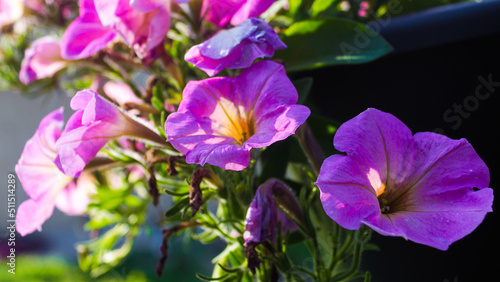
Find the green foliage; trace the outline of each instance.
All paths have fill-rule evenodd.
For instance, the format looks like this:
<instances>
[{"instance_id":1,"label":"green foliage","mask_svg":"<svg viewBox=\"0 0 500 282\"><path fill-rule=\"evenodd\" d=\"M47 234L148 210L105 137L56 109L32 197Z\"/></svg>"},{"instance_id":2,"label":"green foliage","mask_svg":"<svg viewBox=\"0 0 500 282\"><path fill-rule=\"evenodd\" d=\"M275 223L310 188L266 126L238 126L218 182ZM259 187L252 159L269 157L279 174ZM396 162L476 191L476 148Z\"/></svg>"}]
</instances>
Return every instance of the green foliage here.
<instances>
[{"instance_id":1,"label":"green foliage","mask_svg":"<svg viewBox=\"0 0 500 282\"><path fill-rule=\"evenodd\" d=\"M20 69L21 61L24 56L24 50L28 47L29 43L29 39L27 34L22 34L16 38L12 35L0 34L0 91L4 91L23 88L22 84L20 83L18 74Z\"/></svg>"},{"instance_id":2,"label":"green foliage","mask_svg":"<svg viewBox=\"0 0 500 282\"><path fill-rule=\"evenodd\" d=\"M275 57L284 61L288 72L316 68L331 65L365 63L376 59L392 51L392 47L381 37L366 26L362 24L347 20L339 19L320 19L316 20L305 20L294 24L284 32L283 41L289 46L295 47L277 51Z\"/></svg>"},{"instance_id":3,"label":"green foliage","mask_svg":"<svg viewBox=\"0 0 500 282\"><path fill-rule=\"evenodd\" d=\"M146 217L146 212L150 202L142 182L132 183L121 182L121 186L115 187L98 187L98 190L88 208L89 220L85 225L87 229L96 231L103 234L98 237L87 242L79 243L76 247L78 254L79 265L83 271L89 273L91 277L98 277L114 268L121 263L124 258L130 253L136 236L140 233L141 228L144 224ZM109 173L116 173L119 177L119 172L110 171ZM113 185L119 185L118 182Z\"/></svg>"},{"instance_id":4,"label":"green foliage","mask_svg":"<svg viewBox=\"0 0 500 282\"><path fill-rule=\"evenodd\" d=\"M325 11L334 4L338 0L317 0L313 2L311 9L311 15L313 18L318 16L321 13Z\"/></svg>"}]
</instances>

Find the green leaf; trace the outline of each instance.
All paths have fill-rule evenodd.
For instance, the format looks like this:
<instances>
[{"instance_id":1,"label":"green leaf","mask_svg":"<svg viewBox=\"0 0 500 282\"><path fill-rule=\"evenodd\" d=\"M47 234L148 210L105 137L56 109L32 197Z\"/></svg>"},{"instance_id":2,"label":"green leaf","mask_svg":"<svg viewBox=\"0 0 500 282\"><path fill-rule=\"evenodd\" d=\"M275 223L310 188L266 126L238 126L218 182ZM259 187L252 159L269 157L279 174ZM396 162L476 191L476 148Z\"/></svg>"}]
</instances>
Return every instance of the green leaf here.
<instances>
[{"instance_id":1,"label":"green leaf","mask_svg":"<svg viewBox=\"0 0 500 282\"><path fill-rule=\"evenodd\" d=\"M292 16L295 16L299 10L300 7L302 3L302 0L289 0L289 11Z\"/></svg>"},{"instance_id":2,"label":"green leaf","mask_svg":"<svg viewBox=\"0 0 500 282\"><path fill-rule=\"evenodd\" d=\"M330 19L307 20L295 23L284 32L283 42L290 47L283 50L277 50L274 58L284 60L287 71L296 71L310 69L332 65L365 63L376 59L392 51L392 46L380 36L368 27L362 24L347 20L330 18Z\"/></svg>"},{"instance_id":3,"label":"green leaf","mask_svg":"<svg viewBox=\"0 0 500 282\"><path fill-rule=\"evenodd\" d=\"M223 280L232 274L229 273L220 277L210 277L202 275L202 274L197 273L195 274L198 279L206 281L218 281Z\"/></svg>"},{"instance_id":4,"label":"green leaf","mask_svg":"<svg viewBox=\"0 0 500 282\"><path fill-rule=\"evenodd\" d=\"M378 247L377 245L370 243L366 244L364 244L363 247L363 251L380 251L379 245Z\"/></svg>"},{"instance_id":5,"label":"green leaf","mask_svg":"<svg viewBox=\"0 0 500 282\"><path fill-rule=\"evenodd\" d=\"M219 262L218 266L224 270L225 272L230 273L235 273L240 272L243 270L240 268L231 268L233 269L225 267L221 264Z\"/></svg>"},{"instance_id":6,"label":"green leaf","mask_svg":"<svg viewBox=\"0 0 500 282\"><path fill-rule=\"evenodd\" d=\"M85 272L89 272L90 276L94 278L99 276L109 271L118 265L131 251L134 239L138 232L138 228L132 229L124 224L117 224L98 238L83 243L79 243L76 248L79 254L78 261L80 268Z\"/></svg>"},{"instance_id":7,"label":"green leaf","mask_svg":"<svg viewBox=\"0 0 500 282\"><path fill-rule=\"evenodd\" d=\"M324 11L334 4L337 1L335 0L315 0L312 5L311 9L311 13L312 17L317 17L320 13Z\"/></svg>"},{"instance_id":8,"label":"green leaf","mask_svg":"<svg viewBox=\"0 0 500 282\"><path fill-rule=\"evenodd\" d=\"M189 204L189 197L184 197L179 201L171 208L165 213L166 218L167 217L170 217L176 214Z\"/></svg>"},{"instance_id":9,"label":"green leaf","mask_svg":"<svg viewBox=\"0 0 500 282\"><path fill-rule=\"evenodd\" d=\"M371 274L368 270L365 274L364 278L364 282L370 282L371 280Z\"/></svg>"},{"instance_id":10,"label":"green leaf","mask_svg":"<svg viewBox=\"0 0 500 282\"><path fill-rule=\"evenodd\" d=\"M164 189L163 191L167 194L173 196L181 197L189 195L189 192L182 192L184 193L168 190L170 189Z\"/></svg>"},{"instance_id":11,"label":"green leaf","mask_svg":"<svg viewBox=\"0 0 500 282\"><path fill-rule=\"evenodd\" d=\"M164 106L161 100L154 96L153 96L151 100L152 105L157 109L161 111L165 110L164 109Z\"/></svg>"},{"instance_id":12,"label":"green leaf","mask_svg":"<svg viewBox=\"0 0 500 282\"><path fill-rule=\"evenodd\" d=\"M112 213L106 210L100 210L95 215L91 217L91 220L86 223L85 226L86 228L91 230L94 229L99 229L109 225L112 224L116 223L122 220L122 216L120 214L116 213Z\"/></svg>"},{"instance_id":13,"label":"green leaf","mask_svg":"<svg viewBox=\"0 0 500 282\"><path fill-rule=\"evenodd\" d=\"M286 239L286 245L289 246L303 242L306 238L303 233L299 231L295 231L295 232L290 233Z\"/></svg>"},{"instance_id":14,"label":"green leaf","mask_svg":"<svg viewBox=\"0 0 500 282\"><path fill-rule=\"evenodd\" d=\"M140 207L143 203L143 201L139 198L135 196L131 195L127 195L124 199L125 204L130 207L135 208Z\"/></svg>"}]
</instances>

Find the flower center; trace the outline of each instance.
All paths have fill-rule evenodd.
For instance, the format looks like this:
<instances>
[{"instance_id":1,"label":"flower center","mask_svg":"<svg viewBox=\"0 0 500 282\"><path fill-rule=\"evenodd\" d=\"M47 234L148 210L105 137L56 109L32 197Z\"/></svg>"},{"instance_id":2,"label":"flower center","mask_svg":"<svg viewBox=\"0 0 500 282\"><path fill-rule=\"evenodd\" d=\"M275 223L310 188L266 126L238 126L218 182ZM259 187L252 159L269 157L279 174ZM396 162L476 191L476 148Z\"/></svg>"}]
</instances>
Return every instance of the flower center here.
<instances>
[{"instance_id":1,"label":"flower center","mask_svg":"<svg viewBox=\"0 0 500 282\"><path fill-rule=\"evenodd\" d=\"M248 120L245 118L236 117L238 118L233 119L231 126L228 126L228 135L232 137L236 140L238 144L243 145L243 143L251 137L254 133L254 126L252 120Z\"/></svg>"},{"instance_id":2,"label":"flower center","mask_svg":"<svg viewBox=\"0 0 500 282\"><path fill-rule=\"evenodd\" d=\"M402 211L406 211L410 210L413 203L410 189L404 189L404 187L391 187L390 189L386 189L378 198L380 206L381 212L383 214L389 214L398 212Z\"/></svg>"},{"instance_id":3,"label":"flower center","mask_svg":"<svg viewBox=\"0 0 500 282\"><path fill-rule=\"evenodd\" d=\"M244 142L254 135L255 131L255 123L245 107L236 104L222 97L219 101L218 105L211 117L216 123L216 131L224 136L230 137L236 140L235 144L243 145Z\"/></svg>"},{"instance_id":4,"label":"flower center","mask_svg":"<svg viewBox=\"0 0 500 282\"><path fill-rule=\"evenodd\" d=\"M388 214L393 213L407 209L410 205L408 194L409 190L402 187L393 187L393 185L386 185L382 180L377 170L370 168L369 172L367 173L367 177L372 187L375 191L375 193L379 202L380 209L382 214Z\"/></svg>"}]
</instances>

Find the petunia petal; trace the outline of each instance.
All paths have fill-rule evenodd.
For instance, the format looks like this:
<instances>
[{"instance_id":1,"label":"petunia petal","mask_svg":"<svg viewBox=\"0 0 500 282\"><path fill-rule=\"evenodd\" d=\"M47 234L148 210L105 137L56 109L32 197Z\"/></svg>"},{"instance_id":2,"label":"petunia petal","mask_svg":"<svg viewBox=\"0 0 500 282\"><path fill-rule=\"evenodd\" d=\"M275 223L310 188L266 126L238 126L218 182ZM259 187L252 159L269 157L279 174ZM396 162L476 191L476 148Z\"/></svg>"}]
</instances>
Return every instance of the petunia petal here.
<instances>
[{"instance_id":1,"label":"petunia petal","mask_svg":"<svg viewBox=\"0 0 500 282\"><path fill-rule=\"evenodd\" d=\"M162 145L164 144L164 139L151 129L144 123L135 119L102 97L92 90L87 89L78 92L73 98L71 102L71 107L77 110L69 120L66 129L56 143L58 155L54 162L60 170L70 177L78 177L85 166L109 140L125 136L140 139L144 141Z\"/></svg>"},{"instance_id":2,"label":"petunia petal","mask_svg":"<svg viewBox=\"0 0 500 282\"><path fill-rule=\"evenodd\" d=\"M55 147L56 140L60 137L63 124L63 109L60 108L45 116L40 123L39 127L32 138L27 141L20 158L14 169L22 184L25 191L29 197L36 200L53 189L57 190L65 186L71 180L61 172L53 163L57 153Z\"/></svg>"},{"instance_id":3,"label":"petunia petal","mask_svg":"<svg viewBox=\"0 0 500 282\"><path fill-rule=\"evenodd\" d=\"M245 1L234 14L232 17L231 22L232 25L238 25L245 20L252 17L258 17L270 7L275 1L273 0L249 0Z\"/></svg>"},{"instance_id":4,"label":"petunia petal","mask_svg":"<svg viewBox=\"0 0 500 282\"><path fill-rule=\"evenodd\" d=\"M344 152L354 158L362 165L367 164L378 172L383 183L389 181L387 185L399 186L409 172L410 167L409 164L412 160L414 144L412 134L408 127L398 119L392 115L378 110L370 108L344 124L340 126L334 137L334 145L339 151Z\"/></svg>"},{"instance_id":5,"label":"petunia petal","mask_svg":"<svg viewBox=\"0 0 500 282\"><path fill-rule=\"evenodd\" d=\"M274 2L274 0L204 0L202 5L201 16L205 16L205 20L209 21L221 27L230 23L235 26L238 25L247 19L253 17L258 17L270 7Z\"/></svg>"},{"instance_id":6,"label":"petunia petal","mask_svg":"<svg viewBox=\"0 0 500 282\"><path fill-rule=\"evenodd\" d=\"M69 215L80 215L84 213L87 209L87 207L90 202L90 195L95 192L96 187L95 184L95 180L92 175L88 173L84 173L78 178L76 183L72 182L59 192L55 200L55 204L58 209Z\"/></svg>"},{"instance_id":7,"label":"petunia petal","mask_svg":"<svg viewBox=\"0 0 500 282\"><path fill-rule=\"evenodd\" d=\"M135 4L144 11L146 10L149 12L141 12L133 8L130 4L129 0L95 0L98 15L103 25L114 29L117 33L121 35L124 40L129 46L133 47L139 57L144 58L157 46L162 42L169 28L170 18L170 5L158 5L158 3L150 3L146 6L140 5L142 2ZM156 9L151 10L152 7L156 7Z\"/></svg>"},{"instance_id":8,"label":"petunia petal","mask_svg":"<svg viewBox=\"0 0 500 282\"><path fill-rule=\"evenodd\" d=\"M321 168L316 184L320 187L321 195L321 201L326 214L344 228L352 230L360 228L361 224L364 219L373 215L380 215L380 210L379 203L377 199L364 170L360 169L357 162L353 161L353 159L342 155L333 155L325 160Z\"/></svg>"},{"instance_id":9,"label":"petunia petal","mask_svg":"<svg viewBox=\"0 0 500 282\"><path fill-rule=\"evenodd\" d=\"M202 43L191 48L185 55L185 60L192 63L197 67L206 72L209 76L213 76L225 68L234 69L248 68L256 58L271 57L274 55L274 50L286 48L286 45L281 41L276 33L268 23L261 19L252 18L242 22L239 26L226 30L220 31L210 39Z\"/></svg>"},{"instance_id":10,"label":"petunia petal","mask_svg":"<svg viewBox=\"0 0 500 282\"><path fill-rule=\"evenodd\" d=\"M79 127L62 135L57 144L58 154L55 162L59 169L69 176L74 177L78 177L88 162L97 155L98 151L109 141L109 138L115 136L103 136L103 132L107 130L106 124L100 123L101 126Z\"/></svg>"},{"instance_id":11,"label":"petunia petal","mask_svg":"<svg viewBox=\"0 0 500 282\"><path fill-rule=\"evenodd\" d=\"M275 111L263 115L257 119L256 124L257 131L245 143L245 145L254 148L262 148L270 145L275 142L283 140L294 133L299 126L304 123L310 114L310 110L306 106L300 105L282 105L275 108Z\"/></svg>"},{"instance_id":12,"label":"petunia petal","mask_svg":"<svg viewBox=\"0 0 500 282\"><path fill-rule=\"evenodd\" d=\"M471 145L466 139L454 140L439 134L428 132L424 132L415 134L415 155L419 157L413 161L411 177L408 177L407 186L415 186L414 190L418 190L418 194L423 198L436 192L440 193L450 190L462 188L471 188L475 187L479 189L488 187L490 179L489 171L485 163L477 154Z\"/></svg>"},{"instance_id":13,"label":"petunia petal","mask_svg":"<svg viewBox=\"0 0 500 282\"><path fill-rule=\"evenodd\" d=\"M104 27L101 22L96 11L93 0L80 0L80 16L69 25L64 34L61 41L61 54L64 59L71 60L83 59L91 56L106 47L108 43L112 41L116 36L116 32L112 29L108 27Z\"/></svg>"},{"instance_id":14,"label":"petunia petal","mask_svg":"<svg viewBox=\"0 0 500 282\"><path fill-rule=\"evenodd\" d=\"M373 228L383 235L392 236L400 236L418 243L424 244L442 250L447 250L449 245L469 234L484 220L486 213L492 211L493 189L486 188L479 191L469 191L463 190L446 192L428 198L426 203L421 203L420 211L391 214L390 219L386 217L379 217L378 220L367 219L364 223Z\"/></svg>"},{"instance_id":15,"label":"petunia petal","mask_svg":"<svg viewBox=\"0 0 500 282\"><path fill-rule=\"evenodd\" d=\"M20 81L26 85L36 80L53 76L56 72L64 68L69 63L62 58L61 55L59 40L48 35L47 37L43 37L36 40L32 43L31 47L25 50L25 56L21 64L21 68L19 73Z\"/></svg>"},{"instance_id":16,"label":"petunia petal","mask_svg":"<svg viewBox=\"0 0 500 282\"><path fill-rule=\"evenodd\" d=\"M50 218L52 214L54 209L54 204L53 199L48 194L47 196L40 199L41 200L36 201L29 199L23 202L19 207L16 216L16 228L17 232L24 236L33 232L37 230L41 232L42 225L46 220Z\"/></svg>"}]
</instances>

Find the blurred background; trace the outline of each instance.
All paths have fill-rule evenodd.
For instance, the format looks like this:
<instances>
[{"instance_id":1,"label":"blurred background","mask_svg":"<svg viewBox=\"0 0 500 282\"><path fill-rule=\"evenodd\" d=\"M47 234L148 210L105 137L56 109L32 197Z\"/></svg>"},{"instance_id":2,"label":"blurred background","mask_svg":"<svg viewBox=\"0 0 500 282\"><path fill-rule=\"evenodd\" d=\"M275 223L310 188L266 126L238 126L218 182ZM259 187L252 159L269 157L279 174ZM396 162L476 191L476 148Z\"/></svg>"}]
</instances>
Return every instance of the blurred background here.
<instances>
[{"instance_id":1,"label":"blurred background","mask_svg":"<svg viewBox=\"0 0 500 282\"><path fill-rule=\"evenodd\" d=\"M413 132L436 131L456 139L466 137L490 168L492 188L500 187L500 155L498 130L500 126L500 1L485 1L481 4L466 3L455 6L433 9L426 12L406 15L372 23L395 49L393 53L368 64L331 67L295 74L293 78L313 77L314 83L310 98L323 113L334 119L343 122L355 116L370 106L393 114L407 124ZM385 237L374 234L372 241L380 246L380 251L365 252L361 267L372 272L373 281L491 281L496 275L497 260L491 258L497 254L499 245L495 230L500 221L497 213L488 213L482 224L470 235L452 245L448 251L444 252L397 238ZM16 234L16 278L20 281L35 281L34 274L42 281L64 280L86 281L91 279L78 269L74 244L90 237L82 227L86 220L82 217L71 217L64 215L56 209L53 216L43 226L43 232L37 232L25 237ZM13 92L1 92L0 97L0 179L6 188L8 173L12 173L26 141L33 135L42 117L60 106L64 106L66 120L71 114L68 97L58 93L30 99ZM161 230L153 224L169 205L165 198L159 207L150 210L152 231L140 235L136 243L133 252L122 265L101 279L105 281L155 281L154 267L160 255ZM226 247L221 243L207 246L192 242L188 244L179 237L171 241L168 260L162 281L195 281L194 271L210 276L212 269L211 259ZM9 235L7 227L6 189L0 189L0 260L8 256L5 238ZM28 198L17 180L16 205ZM7 274L6 262L0 268L0 281L9 281L13 276ZM483 100L475 92L480 86ZM493 210L497 210L499 203L495 200Z\"/></svg>"}]
</instances>

